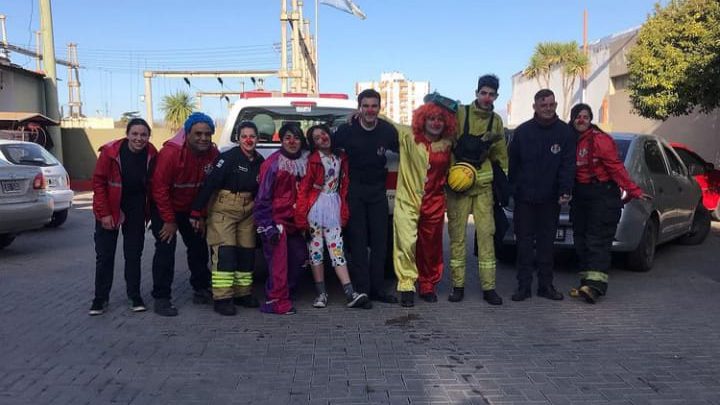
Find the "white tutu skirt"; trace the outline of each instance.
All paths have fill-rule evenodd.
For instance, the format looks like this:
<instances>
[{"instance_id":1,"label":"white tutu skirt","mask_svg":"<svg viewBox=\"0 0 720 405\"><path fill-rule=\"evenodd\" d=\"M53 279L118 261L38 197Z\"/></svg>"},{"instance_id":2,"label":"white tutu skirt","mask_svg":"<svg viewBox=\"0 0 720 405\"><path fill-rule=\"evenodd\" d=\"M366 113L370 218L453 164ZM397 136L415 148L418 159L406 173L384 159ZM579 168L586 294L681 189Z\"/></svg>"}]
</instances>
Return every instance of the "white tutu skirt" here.
<instances>
[{"instance_id":1,"label":"white tutu skirt","mask_svg":"<svg viewBox=\"0 0 720 405\"><path fill-rule=\"evenodd\" d=\"M313 206L311 208L308 215L308 219L311 225L321 226L325 228L338 228L341 226L340 213L340 195L336 192L329 193L321 192Z\"/></svg>"}]
</instances>

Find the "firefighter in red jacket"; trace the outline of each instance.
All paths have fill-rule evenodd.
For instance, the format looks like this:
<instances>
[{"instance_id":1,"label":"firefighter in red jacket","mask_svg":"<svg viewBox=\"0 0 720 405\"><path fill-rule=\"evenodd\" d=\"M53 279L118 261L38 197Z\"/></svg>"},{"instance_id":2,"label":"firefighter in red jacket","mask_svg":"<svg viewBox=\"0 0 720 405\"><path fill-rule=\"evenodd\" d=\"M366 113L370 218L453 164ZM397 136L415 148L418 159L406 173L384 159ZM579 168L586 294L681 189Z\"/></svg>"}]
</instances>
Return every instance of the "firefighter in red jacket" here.
<instances>
[{"instance_id":1,"label":"firefighter in red jacket","mask_svg":"<svg viewBox=\"0 0 720 405\"><path fill-rule=\"evenodd\" d=\"M140 118L134 118L128 122L126 129L126 137L112 141L100 148L100 152L93 175L93 210L96 220L94 237L96 254L95 296L88 314L93 315L102 315L106 310L113 279L115 255L119 229L123 231L123 250L125 261L126 292L133 312L145 312L146 308L140 293L141 269L141 258L144 242L145 225L148 218L148 181L151 163L157 154L157 150L149 141L151 130L146 121Z\"/></svg>"},{"instance_id":2,"label":"firefighter in red jacket","mask_svg":"<svg viewBox=\"0 0 720 405\"><path fill-rule=\"evenodd\" d=\"M593 117L591 107L586 104L577 104L571 110L570 122L578 136L576 151L576 167L575 183L570 215L573 226L574 243L579 261L581 279L580 286L576 289L571 290L570 295L584 298L586 302L594 304L600 296L606 295L608 279L607 271L611 263L611 248L623 204L634 198L646 200L652 198L632 181L623 163L620 159L614 140L607 134L591 123ZM622 200L620 188L627 193L627 197Z\"/></svg>"},{"instance_id":3,"label":"firefighter in red jacket","mask_svg":"<svg viewBox=\"0 0 720 405\"><path fill-rule=\"evenodd\" d=\"M158 156L152 179L152 195L153 203L151 208L152 232L156 239L153 263L153 288L152 295L155 299L154 311L161 316L176 316L178 312L171 302L171 288L174 275L176 233L178 230L187 249L188 265L191 273L190 282L194 290L193 303L208 304L213 303L210 289L211 279L208 267L208 249L204 234L204 224L199 221L192 225L190 218L192 204L206 176L219 153L212 140L215 127L211 118L203 113L196 112L190 115L176 135L165 143Z\"/></svg>"}]
</instances>

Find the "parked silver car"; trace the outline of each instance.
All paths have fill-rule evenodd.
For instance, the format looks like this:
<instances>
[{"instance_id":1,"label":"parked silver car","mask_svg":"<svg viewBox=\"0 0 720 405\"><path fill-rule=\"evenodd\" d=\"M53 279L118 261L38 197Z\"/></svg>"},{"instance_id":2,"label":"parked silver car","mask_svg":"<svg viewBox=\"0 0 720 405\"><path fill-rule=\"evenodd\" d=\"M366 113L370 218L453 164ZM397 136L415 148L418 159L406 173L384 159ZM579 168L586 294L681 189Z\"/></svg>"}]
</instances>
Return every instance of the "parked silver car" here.
<instances>
[{"instance_id":1,"label":"parked silver car","mask_svg":"<svg viewBox=\"0 0 720 405\"><path fill-rule=\"evenodd\" d=\"M48 224L49 227L57 227L61 225L66 221L69 210L71 207L74 193L70 188L68 173L62 165L52 154L36 143L12 140L4 140L0 139L0 159L16 165L27 165L40 167L47 182L47 192L54 202L54 211L52 219Z\"/></svg>"},{"instance_id":2,"label":"parked silver car","mask_svg":"<svg viewBox=\"0 0 720 405\"><path fill-rule=\"evenodd\" d=\"M46 192L46 183L41 169L36 167L12 165L0 159L0 250L12 243L18 233L43 227L50 222L53 212L54 205L53 200Z\"/></svg>"},{"instance_id":3,"label":"parked silver car","mask_svg":"<svg viewBox=\"0 0 720 405\"><path fill-rule=\"evenodd\" d=\"M656 245L677 239L684 244L699 244L704 241L710 230L710 214L702 203L701 189L671 145L657 136L622 133L613 133L620 157L632 178L644 191L653 196L651 201L633 200L624 206L613 244L612 251L626 253L628 268L639 271L648 271L653 266ZM573 231L569 216L569 206L562 206L555 243L558 248L573 248ZM512 227L512 205L505 210L511 225L504 237L504 246L499 249L498 258L508 260L514 256L515 236Z\"/></svg>"}]
</instances>

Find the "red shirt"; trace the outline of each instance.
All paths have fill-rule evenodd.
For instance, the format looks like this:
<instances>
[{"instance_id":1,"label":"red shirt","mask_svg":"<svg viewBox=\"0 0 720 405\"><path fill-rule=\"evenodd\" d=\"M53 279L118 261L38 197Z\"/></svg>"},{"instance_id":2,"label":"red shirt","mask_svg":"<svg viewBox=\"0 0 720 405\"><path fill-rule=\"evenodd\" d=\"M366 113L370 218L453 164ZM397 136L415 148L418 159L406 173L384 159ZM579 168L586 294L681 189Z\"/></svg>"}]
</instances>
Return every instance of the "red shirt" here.
<instances>
[{"instance_id":1,"label":"red shirt","mask_svg":"<svg viewBox=\"0 0 720 405\"><path fill-rule=\"evenodd\" d=\"M644 192L631 179L622 161L620 160L616 145L612 137L596 128L592 127L580 135L577 143L576 156L576 182L584 184L592 183L593 178L600 182L613 181L633 198L639 198Z\"/></svg>"}]
</instances>

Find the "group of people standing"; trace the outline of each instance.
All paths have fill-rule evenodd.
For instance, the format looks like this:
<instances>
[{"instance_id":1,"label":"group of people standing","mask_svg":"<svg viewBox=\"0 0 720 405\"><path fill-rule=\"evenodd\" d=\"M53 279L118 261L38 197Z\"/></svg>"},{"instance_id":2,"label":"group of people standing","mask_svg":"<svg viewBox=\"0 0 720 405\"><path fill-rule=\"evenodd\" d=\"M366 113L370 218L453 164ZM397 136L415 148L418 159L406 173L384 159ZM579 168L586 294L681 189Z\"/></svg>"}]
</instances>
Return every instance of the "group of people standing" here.
<instances>
[{"instance_id":1,"label":"group of people standing","mask_svg":"<svg viewBox=\"0 0 720 405\"><path fill-rule=\"evenodd\" d=\"M436 93L427 96L424 105L414 111L411 127L396 126L379 117L381 97L374 89L358 94L358 112L333 134L327 125L313 125L304 134L298 124L284 124L278 132L280 148L265 159L256 150L259 128L251 121L240 122L235 130L238 145L221 154L212 142L214 121L203 113L192 113L181 130L158 151L149 141L151 129L143 119L133 119L127 125L125 137L102 146L93 178L96 258L95 296L89 315L102 315L108 305L118 233L123 232L127 293L132 311L147 310L139 291L145 225L149 220L156 244L152 267L154 312L165 317L179 314L171 299L177 232L185 242L194 303L214 305L214 310L223 315L236 315L236 305L278 314L294 314L293 293L308 262L318 292L312 307L325 308L329 299L324 280L326 251L344 292L347 307L372 309L372 301L397 304L398 298L385 289L389 210L386 197L387 150L400 154L393 220L393 260L401 306L413 307L416 287L423 301L437 302L437 286L443 275L442 232L447 211L453 288L448 301L458 302L464 299L466 260L466 231L469 215L473 215L478 248L478 267L484 300L493 306L504 303L495 288L494 224L499 204L507 198L498 195L498 182L505 181L515 201L514 220L518 251L518 288L511 298L518 302L530 297L533 274L537 269L537 295L558 301L564 297L552 284L552 252L560 205L570 203L576 245L583 273L580 287L573 293L593 303L606 292L610 248L621 208L620 187L632 198L650 198L629 179L611 138L593 124L591 107L580 103L572 109L570 126L557 118L554 94L545 88L534 96L535 117L518 127L508 147L501 118L493 109L500 82L494 74L479 77L474 103L461 105ZM260 303L252 294L256 242L259 238L268 267L264 301ZM472 175L461 190L448 183L448 173L461 164Z\"/></svg>"}]
</instances>

